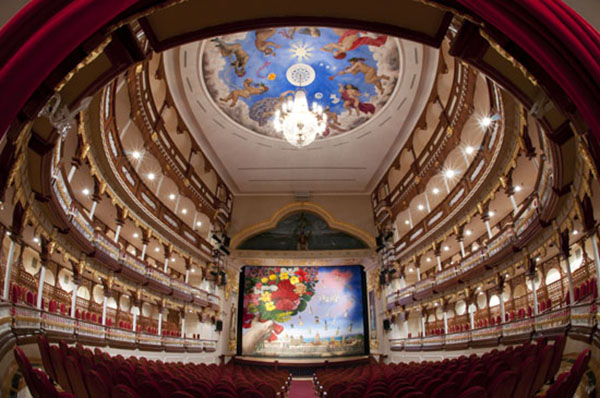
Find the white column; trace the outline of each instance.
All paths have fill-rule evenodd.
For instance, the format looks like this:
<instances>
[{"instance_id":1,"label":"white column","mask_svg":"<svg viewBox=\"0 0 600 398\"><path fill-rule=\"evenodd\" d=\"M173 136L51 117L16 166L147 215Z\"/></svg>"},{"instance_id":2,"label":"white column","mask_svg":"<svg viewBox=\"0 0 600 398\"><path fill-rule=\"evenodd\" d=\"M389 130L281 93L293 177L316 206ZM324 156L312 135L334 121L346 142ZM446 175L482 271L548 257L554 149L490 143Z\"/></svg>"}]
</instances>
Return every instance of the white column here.
<instances>
[{"instance_id":1,"label":"white column","mask_svg":"<svg viewBox=\"0 0 600 398\"><path fill-rule=\"evenodd\" d=\"M593 249L595 266L596 274L597 289L600 294L600 255L597 243L595 234L592 234L590 238L591 238L592 242L592 247Z\"/></svg>"},{"instance_id":2,"label":"white column","mask_svg":"<svg viewBox=\"0 0 600 398\"><path fill-rule=\"evenodd\" d=\"M475 329L474 314L474 312L469 310L470 305L468 305L467 310L469 312L470 324L470 328L471 330Z\"/></svg>"},{"instance_id":3,"label":"white column","mask_svg":"<svg viewBox=\"0 0 600 398\"><path fill-rule=\"evenodd\" d=\"M450 188L448 183L448 179L444 177L443 178L447 192L448 195L450 192Z\"/></svg>"},{"instance_id":4,"label":"white column","mask_svg":"<svg viewBox=\"0 0 600 398\"><path fill-rule=\"evenodd\" d=\"M413 222L411 214L410 207L409 207L407 211L408 213L409 225L412 230L413 227Z\"/></svg>"},{"instance_id":5,"label":"white column","mask_svg":"<svg viewBox=\"0 0 600 398\"><path fill-rule=\"evenodd\" d=\"M98 203L97 201L93 201L92 204L92 206L89 215L90 220L94 221L93 220L94 214Z\"/></svg>"},{"instance_id":6,"label":"white column","mask_svg":"<svg viewBox=\"0 0 600 398\"><path fill-rule=\"evenodd\" d=\"M429 214L431 211L430 203L428 198L427 191L425 191L424 193L426 205L426 207Z\"/></svg>"},{"instance_id":7,"label":"white column","mask_svg":"<svg viewBox=\"0 0 600 398\"><path fill-rule=\"evenodd\" d=\"M468 168L470 164L468 157L465 151L463 150L461 150L462 156L463 154L463 160L464 158L466 168L468 169Z\"/></svg>"},{"instance_id":8,"label":"white column","mask_svg":"<svg viewBox=\"0 0 600 398\"><path fill-rule=\"evenodd\" d=\"M423 313L421 313L421 334L424 338L425 334L425 318Z\"/></svg>"},{"instance_id":9,"label":"white column","mask_svg":"<svg viewBox=\"0 0 600 398\"><path fill-rule=\"evenodd\" d=\"M165 176L161 174L156 188L155 195L158 196L161 188L164 177Z\"/></svg>"},{"instance_id":10,"label":"white column","mask_svg":"<svg viewBox=\"0 0 600 398\"><path fill-rule=\"evenodd\" d=\"M147 244L143 244L141 255L141 260L144 261L146 253L147 248Z\"/></svg>"},{"instance_id":11,"label":"white column","mask_svg":"<svg viewBox=\"0 0 600 398\"><path fill-rule=\"evenodd\" d=\"M196 226L197 220L198 212L196 209L195 214L193 219L192 228L192 229L196 229L198 227Z\"/></svg>"},{"instance_id":12,"label":"white column","mask_svg":"<svg viewBox=\"0 0 600 398\"><path fill-rule=\"evenodd\" d=\"M125 126L123 128L120 135L120 140L123 141L123 139L125 136L129 128L132 121L131 117L130 119L129 117L128 119ZM139 163L141 163L140 161Z\"/></svg>"},{"instance_id":13,"label":"white column","mask_svg":"<svg viewBox=\"0 0 600 398\"><path fill-rule=\"evenodd\" d=\"M181 337L184 337L185 335L185 317L186 316L182 317L181 328Z\"/></svg>"},{"instance_id":14,"label":"white column","mask_svg":"<svg viewBox=\"0 0 600 398\"><path fill-rule=\"evenodd\" d=\"M76 303L77 293L78 287L78 283L76 282L74 282L72 294L71 303L71 312L70 316L73 318L75 317Z\"/></svg>"},{"instance_id":15,"label":"white column","mask_svg":"<svg viewBox=\"0 0 600 398\"><path fill-rule=\"evenodd\" d=\"M420 268L418 265L416 268L417 277L417 281L421 281L421 277Z\"/></svg>"},{"instance_id":16,"label":"white column","mask_svg":"<svg viewBox=\"0 0 600 398\"><path fill-rule=\"evenodd\" d=\"M514 197L514 195L510 195L509 197L513 208L513 212L516 213L518 212L518 207L516 201Z\"/></svg>"},{"instance_id":17,"label":"white column","mask_svg":"<svg viewBox=\"0 0 600 398\"><path fill-rule=\"evenodd\" d=\"M501 323L505 323L505 316L506 318L505 310L505 306L503 298L503 292L502 290L499 294L500 303L501 315Z\"/></svg>"},{"instance_id":18,"label":"white column","mask_svg":"<svg viewBox=\"0 0 600 398\"><path fill-rule=\"evenodd\" d=\"M533 293L534 309L534 315L538 316L538 303L537 290L535 286L535 275L536 274L532 275L530 279L532 292Z\"/></svg>"},{"instance_id":19,"label":"white column","mask_svg":"<svg viewBox=\"0 0 600 398\"><path fill-rule=\"evenodd\" d=\"M165 258L165 261L163 271L165 273L167 273L168 268L169 258L167 258L169 257Z\"/></svg>"},{"instance_id":20,"label":"white column","mask_svg":"<svg viewBox=\"0 0 600 398\"><path fill-rule=\"evenodd\" d=\"M186 284L190 282L189 281L190 269L186 269L185 278L185 282Z\"/></svg>"},{"instance_id":21,"label":"white column","mask_svg":"<svg viewBox=\"0 0 600 398\"><path fill-rule=\"evenodd\" d=\"M78 168L74 165L72 165L72 166L67 177L67 182L69 182L70 183L77 169Z\"/></svg>"},{"instance_id":22,"label":"white column","mask_svg":"<svg viewBox=\"0 0 600 398\"><path fill-rule=\"evenodd\" d=\"M158 334L159 336L162 335L162 312L163 311L159 312L158 327Z\"/></svg>"},{"instance_id":23,"label":"white column","mask_svg":"<svg viewBox=\"0 0 600 398\"><path fill-rule=\"evenodd\" d=\"M121 227L121 225L117 225L117 228L115 234L115 240L114 238L115 243L118 243L119 238L122 225Z\"/></svg>"},{"instance_id":24,"label":"white column","mask_svg":"<svg viewBox=\"0 0 600 398\"><path fill-rule=\"evenodd\" d=\"M9 238L10 242L9 250L5 270L4 280L3 295L3 299L8 301L9 296L10 278L13 260L15 248L15 241Z\"/></svg>"},{"instance_id":25,"label":"white column","mask_svg":"<svg viewBox=\"0 0 600 398\"><path fill-rule=\"evenodd\" d=\"M137 315L135 311L133 311L133 325L132 323L133 332L136 332L137 330ZM135 307L134 308L135 310Z\"/></svg>"},{"instance_id":26,"label":"white column","mask_svg":"<svg viewBox=\"0 0 600 398\"><path fill-rule=\"evenodd\" d=\"M46 266L43 264L41 265L40 274L38 288L38 292L37 301L36 305L38 309L42 309L42 304L43 292L45 277L46 270Z\"/></svg>"},{"instance_id":27,"label":"white column","mask_svg":"<svg viewBox=\"0 0 600 398\"><path fill-rule=\"evenodd\" d=\"M489 239L491 239L493 235L492 234L491 227L488 219L487 221L486 219L485 224Z\"/></svg>"},{"instance_id":28,"label":"white column","mask_svg":"<svg viewBox=\"0 0 600 398\"><path fill-rule=\"evenodd\" d=\"M566 267L568 279L568 286L569 290L570 304L574 305L575 301L574 290L572 275L569 262L567 257L567 259L565 259L566 263ZM563 256L559 256L559 263L561 257L565 258ZM559 265L560 267L560 262Z\"/></svg>"},{"instance_id":29,"label":"white column","mask_svg":"<svg viewBox=\"0 0 600 398\"><path fill-rule=\"evenodd\" d=\"M447 311L444 311L443 314L444 324L444 328L445 334L448 334L448 322Z\"/></svg>"},{"instance_id":30,"label":"white column","mask_svg":"<svg viewBox=\"0 0 600 398\"><path fill-rule=\"evenodd\" d=\"M102 319L102 325L106 325L107 306L107 302L108 298L105 293L103 300Z\"/></svg>"},{"instance_id":31,"label":"white column","mask_svg":"<svg viewBox=\"0 0 600 398\"><path fill-rule=\"evenodd\" d=\"M175 204L174 213L178 214L177 213L180 201L181 195L179 194L177 194L176 202Z\"/></svg>"},{"instance_id":32,"label":"white column","mask_svg":"<svg viewBox=\"0 0 600 398\"><path fill-rule=\"evenodd\" d=\"M438 271L442 271L441 257L438 255L436 255L437 267Z\"/></svg>"},{"instance_id":33,"label":"white column","mask_svg":"<svg viewBox=\"0 0 600 398\"><path fill-rule=\"evenodd\" d=\"M459 240L459 244L461 252L461 255L463 258L466 257L465 249L464 245L463 240Z\"/></svg>"}]
</instances>

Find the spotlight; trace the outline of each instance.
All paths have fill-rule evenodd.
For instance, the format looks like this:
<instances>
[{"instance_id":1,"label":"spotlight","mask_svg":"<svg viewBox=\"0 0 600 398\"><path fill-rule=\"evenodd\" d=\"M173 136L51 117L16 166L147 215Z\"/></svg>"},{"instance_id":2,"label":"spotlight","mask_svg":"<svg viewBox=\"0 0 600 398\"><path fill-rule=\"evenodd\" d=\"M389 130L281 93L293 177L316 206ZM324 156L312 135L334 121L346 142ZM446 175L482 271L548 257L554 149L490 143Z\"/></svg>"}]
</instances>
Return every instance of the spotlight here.
<instances>
[{"instance_id":1,"label":"spotlight","mask_svg":"<svg viewBox=\"0 0 600 398\"><path fill-rule=\"evenodd\" d=\"M154 252L159 252L160 250L159 246L158 248L157 246L154 250L156 251Z\"/></svg>"},{"instance_id":2,"label":"spotlight","mask_svg":"<svg viewBox=\"0 0 600 398\"><path fill-rule=\"evenodd\" d=\"M156 177L157 176L153 173L149 173L148 172L147 177L150 181L153 181Z\"/></svg>"},{"instance_id":3,"label":"spotlight","mask_svg":"<svg viewBox=\"0 0 600 398\"><path fill-rule=\"evenodd\" d=\"M492 211L489 211L488 214L488 216L492 217L496 214Z\"/></svg>"},{"instance_id":4,"label":"spotlight","mask_svg":"<svg viewBox=\"0 0 600 398\"><path fill-rule=\"evenodd\" d=\"M133 151L132 153L132 157L137 160L141 158L141 153L138 151Z\"/></svg>"},{"instance_id":5,"label":"spotlight","mask_svg":"<svg viewBox=\"0 0 600 398\"><path fill-rule=\"evenodd\" d=\"M185 215L186 213L187 215L187 208L186 210L185 208L181 210L181 213Z\"/></svg>"},{"instance_id":6,"label":"spotlight","mask_svg":"<svg viewBox=\"0 0 600 398\"><path fill-rule=\"evenodd\" d=\"M465 233L468 237L469 236L472 234L472 231L468 229L465 231Z\"/></svg>"},{"instance_id":7,"label":"spotlight","mask_svg":"<svg viewBox=\"0 0 600 398\"><path fill-rule=\"evenodd\" d=\"M426 260L427 262L431 262L431 258L429 257L427 257Z\"/></svg>"},{"instance_id":8,"label":"spotlight","mask_svg":"<svg viewBox=\"0 0 600 398\"><path fill-rule=\"evenodd\" d=\"M432 193L437 195L440 191L437 187L436 187L432 189Z\"/></svg>"},{"instance_id":9,"label":"spotlight","mask_svg":"<svg viewBox=\"0 0 600 398\"><path fill-rule=\"evenodd\" d=\"M86 196L88 196L90 194L90 190L88 188L84 188L82 191L82 194Z\"/></svg>"},{"instance_id":10,"label":"spotlight","mask_svg":"<svg viewBox=\"0 0 600 398\"><path fill-rule=\"evenodd\" d=\"M578 230L573 230L573 235L577 235L578 234Z\"/></svg>"},{"instance_id":11,"label":"spotlight","mask_svg":"<svg viewBox=\"0 0 600 398\"><path fill-rule=\"evenodd\" d=\"M138 233L134 233L133 236L133 238L138 238L139 236L139 234Z\"/></svg>"},{"instance_id":12,"label":"spotlight","mask_svg":"<svg viewBox=\"0 0 600 398\"><path fill-rule=\"evenodd\" d=\"M421 204L418 205L418 210L422 211L423 209L424 211L424 206Z\"/></svg>"},{"instance_id":13,"label":"spotlight","mask_svg":"<svg viewBox=\"0 0 600 398\"><path fill-rule=\"evenodd\" d=\"M193 269L192 267L191 272L195 273L196 272L194 267Z\"/></svg>"},{"instance_id":14,"label":"spotlight","mask_svg":"<svg viewBox=\"0 0 600 398\"><path fill-rule=\"evenodd\" d=\"M408 225L410 224L409 220L405 220L405 222L403 222L407 225Z\"/></svg>"},{"instance_id":15,"label":"spotlight","mask_svg":"<svg viewBox=\"0 0 600 398\"><path fill-rule=\"evenodd\" d=\"M486 116L480 119L480 123L481 127L486 128L490 126L492 122L492 119L488 116Z\"/></svg>"},{"instance_id":16,"label":"spotlight","mask_svg":"<svg viewBox=\"0 0 600 398\"><path fill-rule=\"evenodd\" d=\"M201 227L202 226L202 222L201 221L197 221L196 224L197 227Z\"/></svg>"},{"instance_id":17,"label":"spotlight","mask_svg":"<svg viewBox=\"0 0 600 398\"><path fill-rule=\"evenodd\" d=\"M467 146L465 149L465 153L471 155L469 154L473 154L475 150L474 147L470 146Z\"/></svg>"},{"instance_id":18,"label":"spotlight","mask_svg":"<svg viewBox=\"0 0 600 398\"><path fill-rule=\"evenodd\" d=\"M449 251L450 250L449 246L444 246L443 249L445 251Z\"/></svg>"},{"instance_id":19,"label":"spotlight","mask_svg":"<svg viewBox=\"0 0 600 398\"><path fill-rule=\"evenodd\" d=\"M522 189L523 188L519 185L518 185L514 187L514 191L516 192L520 192Z\"/></svg>"},{"instance_id":20,"label":"spotlight","mask_svg":"<svg viewBox=\"0 0 600 398\"><path fill-rule=\"evenodd\" d=\"M172 193L169 195L169 199L171 200L174 200L176 196L174 193Z\"/></svg>"},{"instance_id":21,"label":"spotlight","mask_svg":"<svg viewBox=\"0 0 600 398\"><path fill-rule=\"evenodd\" d=\"M449 179L453 178L456 174L457 173L456 171L451 169L448 169L444 171L444 178L445 176L448 180Z\"/></svg>"},{"instance_id":22,"label":"spotlight","mask_svg":"<svg viewBox=\"0 0 600 398\"><path fill-rule=\"evenodd\" d=\"M33 240L35 243L39 243L40 241L38 237L34 237Z\"/></svg>"}]
</instances>

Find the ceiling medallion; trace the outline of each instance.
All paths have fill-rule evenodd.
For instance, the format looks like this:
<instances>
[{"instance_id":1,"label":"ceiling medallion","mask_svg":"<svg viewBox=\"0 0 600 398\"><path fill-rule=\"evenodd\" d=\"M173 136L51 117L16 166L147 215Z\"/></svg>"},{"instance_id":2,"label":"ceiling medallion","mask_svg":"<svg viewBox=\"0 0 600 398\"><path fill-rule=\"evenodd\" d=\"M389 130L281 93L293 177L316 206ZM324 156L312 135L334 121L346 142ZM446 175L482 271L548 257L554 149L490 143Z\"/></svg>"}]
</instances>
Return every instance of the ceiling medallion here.
<instances>
[{"instance_id":1,"label":"ceiling medallion","mask_svg":"<svg viewBox=\"0 0 600 398\"><path fill-rule=\"evenodd\" d=\"M209 95L215 105L228 117L243 128L267 137L283 138L297 146L304 146L316 139L341 135L353 130L374 118L389 100L399 79L400 53L397 39L384 35L351 29L316 27L288 27L263 29L216 37L205 42L201 53L202 77ZM301 138L289 139L283 126L293 125L297 127L300 119L302 127ZM315 102L314 111L308 108Z\"/></svg>"}]
</instances>

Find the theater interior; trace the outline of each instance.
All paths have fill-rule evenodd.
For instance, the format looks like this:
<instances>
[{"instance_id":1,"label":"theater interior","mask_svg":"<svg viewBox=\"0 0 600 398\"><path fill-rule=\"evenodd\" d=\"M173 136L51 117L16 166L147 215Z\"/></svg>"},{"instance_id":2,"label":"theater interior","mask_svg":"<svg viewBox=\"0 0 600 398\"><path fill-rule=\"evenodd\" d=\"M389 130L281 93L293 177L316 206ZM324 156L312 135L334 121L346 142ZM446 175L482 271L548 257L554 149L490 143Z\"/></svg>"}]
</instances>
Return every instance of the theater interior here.
<instances>
[{"instance_id":1,"label":"theater interior","mask_svg":"<svg viewBox=\"0 0 600 398\"><path fill-rule=\"evenodd\" d=\"M585 1L485 0L305 1L301 3L180 0L9 0L0 7L0 364L0 397L153 398L315 398L464 398L595 397L600 370L599 247L600 195L600 6Z\"/></svg>"}]
</instances>

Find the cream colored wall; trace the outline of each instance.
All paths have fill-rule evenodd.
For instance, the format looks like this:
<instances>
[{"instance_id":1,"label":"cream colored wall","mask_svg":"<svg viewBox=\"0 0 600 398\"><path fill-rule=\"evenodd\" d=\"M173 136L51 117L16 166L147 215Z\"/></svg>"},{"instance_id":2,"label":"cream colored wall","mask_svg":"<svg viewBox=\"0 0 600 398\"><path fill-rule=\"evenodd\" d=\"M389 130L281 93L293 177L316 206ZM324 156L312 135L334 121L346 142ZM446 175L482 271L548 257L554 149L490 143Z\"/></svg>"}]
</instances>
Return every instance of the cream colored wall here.
<instances>
[{"instance_id":1,"label":"cream colored wall","mask_svg":"<svg viewBox=\"0 0 600 398\"><path fill-rule=\"evenodd\" d=\"M337 196L317 196L311 197L309 201L322 207L336 219L353 225L365 231L373 236L377 234L373 218L373 212L370 201L369 195L341 195ZM278 210L289 203L295 202L295 197L291 196L236 196L235 199L231 225L228 231L229 236L233 237L243 229L268 219Z\"/></svg>"}]
</instances>

